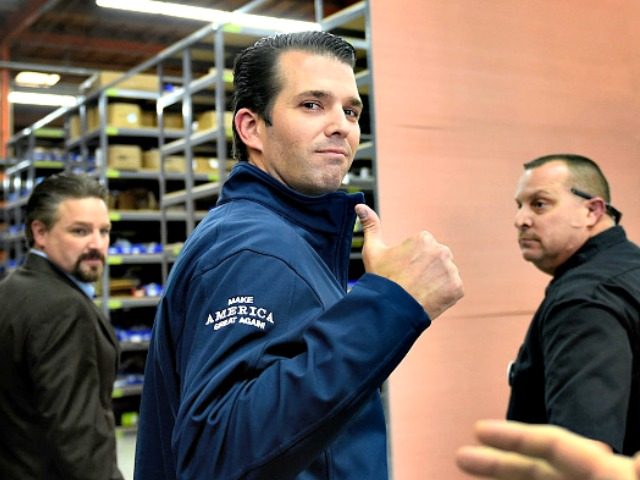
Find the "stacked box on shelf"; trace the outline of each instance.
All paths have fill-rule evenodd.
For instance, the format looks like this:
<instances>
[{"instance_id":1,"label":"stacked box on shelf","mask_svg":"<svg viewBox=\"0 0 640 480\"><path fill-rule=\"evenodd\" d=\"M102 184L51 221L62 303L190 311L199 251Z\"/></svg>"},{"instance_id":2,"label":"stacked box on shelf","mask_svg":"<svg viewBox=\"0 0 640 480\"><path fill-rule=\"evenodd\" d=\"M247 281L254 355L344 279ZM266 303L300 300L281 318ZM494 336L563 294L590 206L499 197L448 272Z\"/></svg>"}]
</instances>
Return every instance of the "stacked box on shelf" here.
<instances>
[{"instance_id":1,"label":"stacked box on shelf","mask_svg":"<svg viewBox=\"0 0 640 480\"><path fill-rule=\"evenodd\" d=\"M126 102L115 102L107 105L106 113L107 126L119 128L141 128L143 115L141 108L138 104ZM82 134L81 120L79 114L75 113L70 116L69 123L69 135L71 139L79 138ZM87 109L87 132L91 132L101 127L98 113L98 109L94 106Z\"/></svg>"},{"instance_id":2,"label":"stacked box on shelf","mask_svg":"<svg viewBox=\"0 0 640 480\"><path fill-rule=\"evenodd\" d=\"M160 170L160 163L161 161L159 149L152 149L147 151L143 152L142 168L156 171ZM185 160L184 156L172 155L164 158L164 166L165 172L184 173L185 171Z\"/></svg>"},{"instance_id":3,"label":"stacked box on shelf","mask_svg":"<svg viewBox=\"0 0 640 480\"><path fill-rule=\"evenodd\" d=\"M126 79L117 82L113 87L120 89L144 91L156 92L159 88L159 80L158 75L142 73L133 75ZM93 92L105 87L120 79L124 76L125 72L113 71L102 71L93 75L82 84L80 88L83 93Z\"/></svg>"},{"instance_id":4,"label":"stacked box on shelf","mask_svg":"<svg viewBox=\"0 0 640 480\"><path fill-rule=\"evenodd\" d=\"M107 150L107 167L119 170L132 170L136 171L142 169L142 150L140 146L136 145L110 145Z\"/></svg>"},{"instance_id":5,"label":"stacked box on shelf","mask_svg":"<svg viewBox=\"0 0 640 480\"><path fill-rule=\"evenodd\" d=\"M211 110L200 113L197 117L197 131L203 131L211 129L217 128L217 113L215 110ZM224 124L226 129L230 132L233 120L233 112L225 111L224 114Z\"/></svg>"}]
</instances>

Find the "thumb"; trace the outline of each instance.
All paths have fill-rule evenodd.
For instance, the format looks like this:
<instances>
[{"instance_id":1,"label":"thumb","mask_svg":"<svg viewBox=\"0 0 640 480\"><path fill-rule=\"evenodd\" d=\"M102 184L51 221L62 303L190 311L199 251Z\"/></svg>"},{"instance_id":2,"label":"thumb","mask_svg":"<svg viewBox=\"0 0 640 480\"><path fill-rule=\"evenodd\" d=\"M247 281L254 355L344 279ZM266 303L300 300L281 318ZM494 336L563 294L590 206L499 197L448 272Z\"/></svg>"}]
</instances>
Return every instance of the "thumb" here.
<instances>
[{"instance_id":1,"label":"thumb","mask_svg":"<svg viewBox=\"0 0 640 480\"><path fill-rule=\"evenodd\" d=\"M364 234L364 240L366 248L370 248L376 245L385 246L382 237L381 221L376 212L365 204L358 204L355 208L356 213L362 225Z\"/></svg>"}]
</instances>

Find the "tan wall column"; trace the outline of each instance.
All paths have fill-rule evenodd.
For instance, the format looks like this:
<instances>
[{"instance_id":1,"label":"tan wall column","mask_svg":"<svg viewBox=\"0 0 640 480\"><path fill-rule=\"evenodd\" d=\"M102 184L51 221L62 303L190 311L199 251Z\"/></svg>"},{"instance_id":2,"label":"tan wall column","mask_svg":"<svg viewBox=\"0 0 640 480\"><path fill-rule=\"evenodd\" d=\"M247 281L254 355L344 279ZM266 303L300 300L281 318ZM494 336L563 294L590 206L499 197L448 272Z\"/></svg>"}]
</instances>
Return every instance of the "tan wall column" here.
<instances>
[{"instance_id":1,"label":"tan wall column","mask_svg":"<svg viewBox=\"0 0 640 480\"><path fill-rule=\"evenodd\" d=\"M599 161L612 186L613 203L624 212L623 225L632 239L640 242L640 28L640 3L633 0L532 0L528 1L406 0L400 9L396 0L373 0L371 8L380 212L387 241L397 241L424 228L451 247L465 283L466 298L433 324L390 380L393 468L396 480L453 480L465 477L453 466L454 449L471 440L472 421L482 417L504 417L508 395L506 366L516 353L532 314L542 297L548 278L520 258L513 225L515 184L525 161L547 153L576 152Z\"/></svg>"}]
</instances>

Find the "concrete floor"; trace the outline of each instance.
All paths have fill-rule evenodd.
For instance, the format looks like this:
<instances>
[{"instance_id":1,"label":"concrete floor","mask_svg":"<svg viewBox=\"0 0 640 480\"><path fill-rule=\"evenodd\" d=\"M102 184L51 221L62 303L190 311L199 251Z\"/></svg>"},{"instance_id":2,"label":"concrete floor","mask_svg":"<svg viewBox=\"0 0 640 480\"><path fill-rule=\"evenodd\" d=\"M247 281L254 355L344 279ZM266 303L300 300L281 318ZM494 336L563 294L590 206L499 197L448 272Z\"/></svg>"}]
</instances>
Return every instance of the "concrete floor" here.
<instances>
[{"instance_id":1,"label":"concrete floor","mask_svg":"<svg viewBox=\"0 0 640 480\"><path fill-rule=\"evenodd\" d=\"M135 452L136 434L136 430L124 430L118 429L116 433L118 463L121 471L124 476L125 480L133 480L134 462Z\"/></svg>"}]
</instances>

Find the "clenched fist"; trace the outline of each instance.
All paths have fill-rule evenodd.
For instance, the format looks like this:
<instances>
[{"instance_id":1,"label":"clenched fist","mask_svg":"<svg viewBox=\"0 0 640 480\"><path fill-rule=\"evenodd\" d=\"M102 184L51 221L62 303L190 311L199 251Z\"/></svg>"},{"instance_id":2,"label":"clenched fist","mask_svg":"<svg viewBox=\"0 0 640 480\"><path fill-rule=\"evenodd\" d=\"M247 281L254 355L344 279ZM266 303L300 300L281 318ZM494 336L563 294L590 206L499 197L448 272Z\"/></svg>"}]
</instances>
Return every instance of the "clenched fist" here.
<instances>
[{"instance_id":1,"label":"clenched fist","mask_svg":"<svg viewBox=\"0 0 640 480\"><path fill-rule=\"evenodd\" d=\"M430 233L423 231L395 246L387 246L382 239L380 220L377 214L370 208L362 203L355 207L364 231L363 261L367 272L388 278L403 287L424 309L432 320L436 318L453 305L463 296L462 282L451 252L449 248L437 242Z\"/></svg>"}]
</instances>

